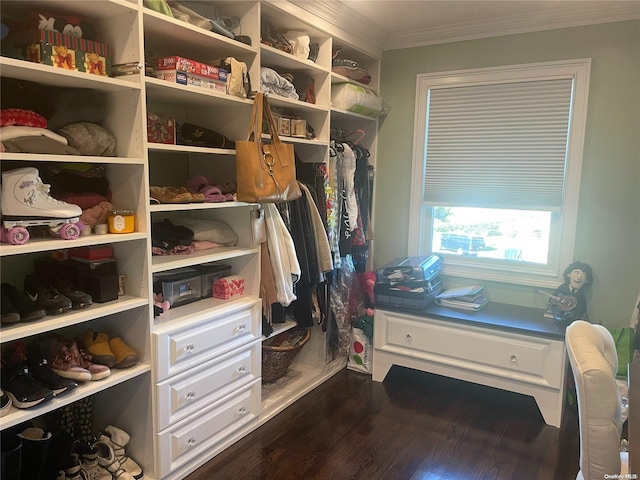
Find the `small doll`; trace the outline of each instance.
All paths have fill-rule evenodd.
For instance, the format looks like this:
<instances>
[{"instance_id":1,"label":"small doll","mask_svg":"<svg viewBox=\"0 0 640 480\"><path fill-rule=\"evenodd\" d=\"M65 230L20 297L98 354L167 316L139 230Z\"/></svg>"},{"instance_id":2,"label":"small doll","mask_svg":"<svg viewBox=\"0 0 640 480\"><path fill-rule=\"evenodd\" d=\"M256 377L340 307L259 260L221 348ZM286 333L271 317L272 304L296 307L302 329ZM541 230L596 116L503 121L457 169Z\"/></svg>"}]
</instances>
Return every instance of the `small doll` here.
<instances>
[{"instance_id":1,"label":"small doll","mask_svg":"<svg viewBox=\"0 0 640 480\"><path fill-rule=\"evenodd\" d=\"M548 302L548 307L547 312L552 313L554 319L556 323L568 324L576 320L583 320L588 321L586 298L584 292L584 288L592 283L593 279L592 268L587 264L576 260L565 269L563 275L565 282L554 291Z\"/></svg>"}]
</instances>

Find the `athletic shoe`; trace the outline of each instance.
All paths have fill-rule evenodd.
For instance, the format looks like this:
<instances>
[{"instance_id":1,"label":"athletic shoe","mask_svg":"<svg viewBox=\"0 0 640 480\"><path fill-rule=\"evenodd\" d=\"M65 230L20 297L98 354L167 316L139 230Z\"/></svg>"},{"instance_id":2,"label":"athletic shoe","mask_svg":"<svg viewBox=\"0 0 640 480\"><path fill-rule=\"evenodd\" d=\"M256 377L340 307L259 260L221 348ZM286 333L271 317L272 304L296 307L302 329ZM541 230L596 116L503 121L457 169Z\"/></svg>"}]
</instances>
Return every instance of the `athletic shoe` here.
<instances>
[{"instance_id":1,"label":"athletic shoe","mask_svg":"<svg viewBox=\"0 0 640 480\"><path fill-rule=\"evenodd\" d=\"M73 302L56 290L53 286L34 275L27 275L24 280L24 290L31 300L46 310L47 314L52 315L61 314L71 310Z\"/></svg>"},{"instance_id":2,"label":"athletic shoe","mask_svg":"<svg viewBox=\"0 0 640 480\"><path fill-rule=\"evenodd\" d=\"M0 417L2 417L8 413L11 410L12 402L11 398L2 390L0 390Z\"/></svg>"},{"instance_id":3,"label":"athletic shoe","mask_svg":"<svg viewBox=\"0 0 640 480\"><path fill-rule=\"evenodd\" d=\"M35 303L25 292L21 292L14 286L7 283L2 283L2 299L3 303L2 307L3 311L3 318L2 323L6 323L4 318L5 298L9 300L11 305L16 309L19 314L19 320L25 322L34 321L45 317L46 311Z\"/></svg>"},{"instance_id":4,"label":"athletic shoe","mask_svg":"<svg viewBox=\"0 0 640 480\"><path fill-rule=\"evenodd\" d=\"M3 368L2 377L2 388L9 396L13 406L23 409L30 408L52 399L54 395L51 390L42 386L30 373L26 363L22 362L9 368Z\"/></svg>"},{"instance_id":5,"label":"athletic shoe","mask_svg":"<svg viewBox=\"0 0 640 480\"><path fill-rule=\"evenodd\" d=\"M123 430L114 426L110 425L100 432L97 443L103 443L111 449L119 466L133 478L138 480L143 478L144 476L142 468L131 458L126 455L125 448L130 440L130 435Z\"/></svg>"},{"instance_id":6,"label":"athletic shoe","mask_svg":"<svg viewBox=\"0 0 640 480\"><path fill-rule=\"evenodd\" d=\"M55 373L51 368L45 356L43 355L37 342L34 342L27 346L27 361L30 371L36 380L46 387L53 391L55 395L59 395L75 388L79 385L74 380L62 377Z\"/></svg>"}]
</instances>

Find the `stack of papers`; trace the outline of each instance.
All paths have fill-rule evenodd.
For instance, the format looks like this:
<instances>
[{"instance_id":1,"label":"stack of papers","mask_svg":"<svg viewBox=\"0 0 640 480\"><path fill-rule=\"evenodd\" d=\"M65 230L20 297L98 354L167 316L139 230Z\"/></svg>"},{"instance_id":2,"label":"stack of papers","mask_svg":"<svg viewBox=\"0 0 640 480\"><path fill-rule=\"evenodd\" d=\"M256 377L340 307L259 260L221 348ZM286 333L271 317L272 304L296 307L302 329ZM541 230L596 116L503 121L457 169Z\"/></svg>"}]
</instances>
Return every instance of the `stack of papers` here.
<instances>
[{"instance_id":1,"label":"stack of papers","mask_svg":"<svg viewBox=\"0 0 640 480\"><path fill-rule=\"evenodd\" d=\"M483 307L488 302L488 298L483 294L483 285L471 285L473 286L459 287L446 290L436 296L435 301L438 305L449 307L476 311Z\"/></svg>"}]
</instances>

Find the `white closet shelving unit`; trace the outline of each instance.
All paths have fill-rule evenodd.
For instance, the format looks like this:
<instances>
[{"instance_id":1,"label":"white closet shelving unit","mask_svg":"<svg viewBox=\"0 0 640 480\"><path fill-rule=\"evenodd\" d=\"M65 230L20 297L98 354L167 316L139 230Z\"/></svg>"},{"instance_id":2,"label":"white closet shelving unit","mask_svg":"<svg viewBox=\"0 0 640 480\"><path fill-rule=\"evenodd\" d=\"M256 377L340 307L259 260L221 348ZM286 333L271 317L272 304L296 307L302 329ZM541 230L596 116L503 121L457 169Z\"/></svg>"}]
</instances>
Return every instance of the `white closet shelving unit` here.
<instances>
[{"instance_id":1,"label":"white closet shelving unit","mask_svg":"<svg viewBox=\"0 0 640 480\"><path fill-rule=\"evenodd\" d=\"M115 78L100 77L2 57L0 61L1 76L72 88L89 88L100 93L106 106L105 126L118 138L117 157L81 157L1 153L0 159L4 162L90 162L105 165L115 207L136 210L136 233L117 235L93 235L73 240L35 239L22 246L0 244L2 281L21 286L24 275L33 270L33 261L59 249L104 244L112 245L120 273L127 275L126 294L115 301L34 322L1 327L0 342L6 343L56 331L71 336L88 327L122 336L142 357L135 368L115 372L105 380L84 384L70 394L29 410L14 409L0 420L0 430L11 427L88 396L94 397L94 429L114 423L132 435L126 452L142 465L147 479L180 479L262 424L346 366L345 357L333 358L328 350L326 336L318 326L285 377L270 385L261 384L261 353L260 248L250 243L249 211L256 206L239 202L173 205L150 205L149 186L184 186L195 174L205 175L218 185L235 178L235 150L148 143L146 135L146 112L169 114L179 123L189 122L215 130L234 140L245 139L253 101L208 90L173 84L141 74ZM260 66L271 66L282 72L303 73L314 78L317 102L312 104L270 95L271 107L284 109L306 119L316 132L316 140L280 137L292 143L303 162L319 163L328 160L331 126L366 132L361 143L371 151L370 163L374 163L377 120L331 107L331 85L349 80L331 72L332 47L343 46L342 55L365 66L374 79L366 88L378 89L379 59L339 41L335 31L319 29L311 16L288 2L228 1L215 3L220 13L239 17L242 26L235 33L250 36L251 46L173 19L145 7L143 1L99 0L93 2L49 1L6 2L2 12L42 12L81 16L93 23L102 42L113 46L112 63L140 62L147 58L176 55L211 64L230 55L248 64L254 90L259 88ZM153 318L152 283L154 274L210 262L225 263L245 279L245 295L228 300L208 298L172 310ZM151 225L166 218L178 224L185 217L219 220L231 226L239 238L237 245L175 256L151 256ZM303 60L260 43L261 25L268 23L290 30L305 31L320 47L317 62ZM276 335L296 325L291 321L274 325Z\"/></svg>"}]
</instances>

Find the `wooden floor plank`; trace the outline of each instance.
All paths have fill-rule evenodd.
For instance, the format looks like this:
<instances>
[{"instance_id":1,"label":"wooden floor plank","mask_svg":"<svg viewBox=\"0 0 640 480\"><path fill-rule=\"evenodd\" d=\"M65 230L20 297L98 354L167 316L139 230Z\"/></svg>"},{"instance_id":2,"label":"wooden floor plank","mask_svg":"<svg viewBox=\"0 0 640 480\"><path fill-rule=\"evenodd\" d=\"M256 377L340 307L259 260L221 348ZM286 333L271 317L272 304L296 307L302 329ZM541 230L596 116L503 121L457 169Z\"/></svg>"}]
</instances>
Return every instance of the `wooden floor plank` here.
<instances>
[{"instance_id":1,"label":"wooden floor plank","mask_svg":"<svg viewBox=\"0 0 640 480\"><path fill-rule=\"evenodd\" d=\"M383 383L372 382L370 376L347 370L342 371L188 476L185 480L350 480L574 480L579 467L579 441L576 409L567 407L561 430L545 424L533 398L400 367L393 367Z\"/></svg>"}]
</instances>

